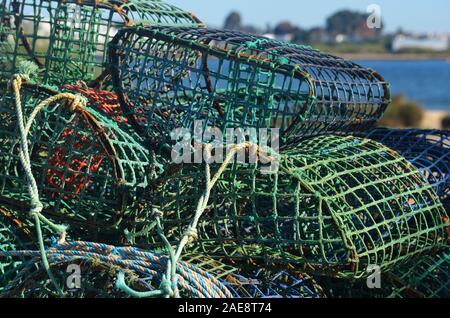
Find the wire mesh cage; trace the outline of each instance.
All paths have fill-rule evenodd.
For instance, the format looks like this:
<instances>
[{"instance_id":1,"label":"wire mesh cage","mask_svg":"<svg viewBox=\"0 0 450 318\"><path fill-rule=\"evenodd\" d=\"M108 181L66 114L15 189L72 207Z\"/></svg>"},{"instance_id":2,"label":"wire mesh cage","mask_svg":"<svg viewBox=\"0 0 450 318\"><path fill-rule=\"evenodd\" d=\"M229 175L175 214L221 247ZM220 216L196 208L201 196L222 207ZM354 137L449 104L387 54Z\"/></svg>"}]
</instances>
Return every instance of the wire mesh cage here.
<instances>
[{"instance_id":1,"label":"wire mesh cage","mask_svg":"<svg viewBox=\"0 0 450 318\"><path fill-rule=\"evenodd\" d=\"M103 116L86 106L75 106L70 100L63 98L55 99L44 108L40 108L43 102L60 95L56 91L32 84L22 84L21 100L25 117L30 117L34 114L28 137L30 153L31 168L39 190L39 194L45 206L44 213L53 219L74 225L77 230L84 230L90 235L105 234L125 217L127 210L144 190L148 182L147 175L151 168L151 160L146 149L139 144L136 138L120 129L114 121ZM17 123L17 113L15 107L15 95L6 93L0 100L0 200L23 208L29 206L30 199L27 180L21 163L19 141L21 137Z\"/></svg>"},{"instance_id":2,"label":"wire mesh cage","mask_svg":"<svg viewBox=\"0 0 450 318\"><path fill-rule=\"evenodd\" d=\"M195 121L203 121L202 127L235 128L280 128L285 137L293 140L325 132L365 129L380 118L390 101L390 90L388 85L378 73L337 57L322 53L309 47L285 43L236 32L206 29L173 27L147 28L136 27L123 29L118 33L110 44L109 63L114 85L125 113L141 133L168 136L172 129L181 127L192 129Z\"/></svg>"},{"instance_id":3,"label":"wire mesh cage","mask_svg":"<svg viewBox=\"0 0 450 318\"><path fill-rule=\"evenodd\" d=\"M129 288L133 288L137 291L145 292L158 290L162 284L167 264L167 257L130 247L117 247L104 244L85 242L72 242L57 245L47 250L50 267L60 282L68 282L60 286L65 297L78 298L120 298L129 297L130 295L118 287L119 273L123 274L124 279L128 284ZM31 259L23 270L14 278L0 295L0 297L15 297L36 298L59 297L46 272L39 264L39 251L24 251L0 252L0 258L5 256L18 257L27 257ZM231 298L232 294L227 287L214 277L198 268L185 262L179 262L177 266L179 296L183 297L206 298ZM68 276L74 273L74 270L79 270L79 279L72 279Z\"/></svg>"},{"instance_id":4,"label":"wire mesh cage","mask_svg":"<svg viewBox=\"0 0 450 318\"><path fill-rule=\"evenodd\" d=\"M306 274L293 274L282 270L275 272L264 269L254 265L240 268L226 264L222 261L198 255L186 255L184 258L188 263L193 264L214 276L223 282L236 298L323 298L325 295L321 287L313 278Z\"/></svg>"},{"instance_id":5,"label":"wire mesh cage","mask_svg":"<svg viewBox=\"0 0 450 318\"><path fill-rule=\"evenodd\" d=\"M4 252L13 251L18 249L31 248L33 244L30 242L33 242L31 232L28 226L18 218L12 210L4 206L0 206L0 252ZM15 259L8 257L0 258L0 293L3 289L22 267L23 261L21 258Z\"/></svg>"},{"instance_id":6,"label":"wire mesh cage","mask_svg":"<svg viewBox=\"0 0 450 318\"><path fill-rule=\"evenodd\" d=\"M310 271L331 276L344 277L362 277L369 265L376 265L387 270L433 248L447 244L448 217L436 194L420 173L401 156L381 144L366 139L328 135L311 138L301 143L294 149L282 153L279 159L279 170L275 173L264 173L260 165L240 162L234 162L224 170L210 194L204 217L198 222L198 239L191 249L201 253L233 259L247 259L262 262L266 265L285 263L298 264L296 268L300 270L303 263ZM155 183L156 188L153 198L153 207L165 213L162 219L168 239L179 240L189 224L205 185L204 171L199 164L185 164L178 167L175 174L161 176ZM147 227L147 235L135 236L136 244L142 244L153 237L154 230ZM156 246L160 244L159 240L154 240ZM136 226L145 228L145 223Z\"/></svg>"},{"instance_id":7,"label":"wire mesh cage","mask_svg":"<svg viewBox=\"0 0 450 318\"><path fill-rule=\"evenodd\" d=\"M106 46L109 41L120 28L126 25L142 24L147 25L161 25L202 26L201 22L194 16L174 6L165 3L159 0L68 0L64 1L48 0L0 0L0 50L2 58L0 68L0 76L5 79L16 73L21 60L25 59L34 61L43 68L43 78L46 83L72 83L78 80L92 80L101 74L106 56Z\"/></svg>"},{"instance_id":8,"label":"wire mesh cage","mask_svg":"<svg viewBox=\"0 0 450 318\"><path fill-rule=\"evenodd\" d=\"M444 202L448 202L450 195L450 131L438 130L396 129L378 128L364 133L365 137L382 143L394 150L398 152L407 159L422 172ZM447 206L450 210L450 205Z\"/></svg>"},{"instance_id":9,"label":"wire mesh cage","mask_svg":"<svg viewBox=\"0 0 450 318\"><path fill-rule=\"evenodd\" d=\"M394 281L397 285L390 296L396 298L400 297L405 298L450 298L450 251L448 248L436 254L426 255L417 261L409 263L408 265L394 271Z\"/></svg>"}]
</instances>

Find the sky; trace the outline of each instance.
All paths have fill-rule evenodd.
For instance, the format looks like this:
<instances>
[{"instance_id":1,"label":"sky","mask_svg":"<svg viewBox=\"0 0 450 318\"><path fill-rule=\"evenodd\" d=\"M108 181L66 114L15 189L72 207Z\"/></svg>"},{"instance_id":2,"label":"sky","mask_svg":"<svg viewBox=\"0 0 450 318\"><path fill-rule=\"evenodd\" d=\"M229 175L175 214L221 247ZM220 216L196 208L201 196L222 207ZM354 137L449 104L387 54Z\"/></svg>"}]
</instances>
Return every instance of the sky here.
<instances>
[{"instance_id":1,"label":"sky","mask_svg":"<svg viewBox=\"0 0 450 318\"><path fill-rule=\"evenodd\" d=\"M274 26L281 21L287 20L304 28L324 25L327 17L339 9L351 9L365 12L369 4L376 4L380 6L383 20L387 31L395 31L400 27L407 31L423 33L431 32L450 33L450 0L444 0L315 0L166 0L170 3L194 13L211 27L221 27L226 16L233 10L237 10L242 14L244 24L250 24L264 28L269 23Z\"/></svg>"}]
</instances>

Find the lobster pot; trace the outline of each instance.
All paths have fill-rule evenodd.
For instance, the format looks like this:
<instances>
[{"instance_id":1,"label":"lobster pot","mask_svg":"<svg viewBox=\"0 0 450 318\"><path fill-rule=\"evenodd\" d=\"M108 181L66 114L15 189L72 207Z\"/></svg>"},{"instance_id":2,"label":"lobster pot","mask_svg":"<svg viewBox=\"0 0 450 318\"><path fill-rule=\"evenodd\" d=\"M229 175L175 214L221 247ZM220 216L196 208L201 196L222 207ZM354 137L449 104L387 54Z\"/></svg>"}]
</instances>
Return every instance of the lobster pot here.
<instances>
[{"instance_id":1,"label":"lobster pot","mask_svg":"<svg viewBox=\"0 0 450 318\"><path fill-rule=\"evenodd\" d=\"M411 129L405 130L399 129L377 128L364 133L365 137L382 143L394 150L397 151L419 169L429 182L435 189L438 194L450 210L450 132L442 130L421 130Z\"/></svg>"},{"instance_id":2,"label":"lobster pot","mask_svg":"<svg viewBox=\"0 0 450 318\"><path fill-rule=\"evenodd\" d=\"M370 265L380 266L382 270L387 270L435 247L445 245L447 237L445 221L448 217L434 190L417 170L397 153L374 141L353 137L342 137L329 135L307 139L294 148L281 154L278 160L278 171L274 173L261 165L236 162L226 168L210 193L209 204L198 224L198 241L190 248L214 256L219 256L231 259L249 259L263 261L267 264L291 263L301 270L301 264L305 264L309 271L337 277L362 277ZM199 199L205 186L205 171L200 165L186 164L178 168L178 174L161 176L153 200L154 207L164 213L163 221L169 240L178 241L192 219ZM155 231L150 237L157 237Z\"/></svg>"},{"instance_id":3,"label":"lobster pot","mask_svg":"<svg viewBox=\"0 0 450 318\"><path fill-rule=\"evenodd\" d=\"M424 256L416 262L412 262L407 265L402 267L394 272L396 276L395 282L400 286L394 290L390 297L396 297L409 298L413 297L418 298L450 298L450 251L448 248L438 253Z\"/></svg>"},{"instance_id":4,"label":"lobster pot","mask_svg":"<svg viewBox=\"0 0 450 318\"><path fill-rule=\"evenodd\" d=\"M32 235L30 230L27 225L17 218L16 214L12 212L12 210L3 206L0 206L0 252L7 252L19 249L30 248L32 245ZM0 291L1 293L10 280L14 278L16 274L22 267L22 258L0 257Z\"/></svg>"},{"instance_id":5,"label":"lobster pot","mask_svg":"<svg viewBox=\"0 0 450 318\"><path fill-rule=\"evenodd\" d=\"M123 273L128 286L139 292L156 291L160 286L167 268L167 258L158 254L129 247L117 247L103 244L87 242L72 242L57 245L47 250L50 267L58 282L69 282L77 285L72 286L65 284L60 285L66 298L120 298L129 297L129 295L116 287L118 273ZM17 251L9 253L13 257L28 257L29 260L26 267L15 277L0 295L0 297L13 297L36 298L59 297L45 270L40 264L39 251ZM231 298L232 294L225 285L209 274L196 267L185 262L180 261L177 266L179 296L189 298ZM78 267L81 272L81 281L70 280L67 273L68 269L73 270ZM0 256L8 254L0 252Z\"/></svg>"},{"instance_id":6,"label":"lobster pot","mask_svg":"<svg viewBox=\"0 0 450 318\"><path fill-rule=\"evenodd\" d=\"M77 80L92 80L102 72L106 55L106 45L119 29L125 25L143 24L148 25L165 25L200 26L201 22L192 15L159 0L107 0L99 1L89 0L83 1L69 0L65 1L31 0L0 0L0 50L2 58L0 68L0 75L4 80L16 73L21 60L32 60L44 69L43 76L46 83L71 83Z\"/></svg>"},{"instance_id":7,"label":"lobster pot","mask_svg":"<svg viewBox=\"0 0 450 318\"><path fill-rule=\"evenodd\" d=\"M184 258L187 263L193 264L222 281L232 293L235 298L324 298L325 294L313 278L306 274L292 274L285 271L280 271L274 272L263 269L259 269L253 265L245 265L241 267L231 266L221 261L199 255L186 255Z\"/></svg>"},{"instance_id":8,"label":"lobster pot","mask_svg":"<svg viewBox=\"0 0 450 318\"><path fill-rule=\"evenodd\" d=\"M237 32L175 27L146 28L136 27L121 30L110 43L109 64L115 88L119 95L122 107L134 125L143 133L167 136L175 128L193 129L196 121L202 121L195 132L201 135L206 127L231 128L280 128L285 139L293 140L326 132L352 130L366 128L376 122L382 115L391 99L388 85L378 73L337 57L322 53L309 47L285 43Z\"/></svg>"},{"instance_id":9,"label":"lobster pot","mask_svg":"<svg viewBox=\"0 0 450 318\"><path fill-rule=\"evenodd\" d=\"M43 213L55 220L74 225L74 229L89 230L89 237L95 233L106 233L108 229L121 222L135 198L140 196L147 185L147 173L151 164L147 151L138 143L139 139L121 130L114 121L103 116L88 107L73 107L66 99L59 99L40 111L33 122L28 136L31 166L44 207ZM30 199L26 179L19 156L19 144L20 136L14 102L15 98L12 94L3 96L0 103L0 201L24 207L29 206ZM26 119L38 104L50 97L54 97L58 93L49 89L29 84L23 86L21 91L23 110Z\"/></svg>"}]
</instances>

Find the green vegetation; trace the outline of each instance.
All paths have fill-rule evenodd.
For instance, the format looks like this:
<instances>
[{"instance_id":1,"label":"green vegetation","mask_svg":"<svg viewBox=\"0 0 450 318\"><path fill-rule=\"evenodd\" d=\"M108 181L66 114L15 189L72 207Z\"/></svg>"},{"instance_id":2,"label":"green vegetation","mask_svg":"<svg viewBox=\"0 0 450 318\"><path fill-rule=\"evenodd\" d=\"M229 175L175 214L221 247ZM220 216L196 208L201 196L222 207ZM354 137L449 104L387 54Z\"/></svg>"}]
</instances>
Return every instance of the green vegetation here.
<instances>
[{"instance_id":1,"label":"green vegetation","mask_svg":"<svg viewBox=\"0 0 450 318\"><path fill-rule=\"evenodd\" d=\"M366 22L369 16L369 14L348 10L341 10L328 17L326 21L326 28L328 32L336 34L342 34L354 36L362 33L367 30ZM373 29L374 36L381 34L383 27L377 29Z\"/></svg>"},{"instance_id":2,"label":"green vegetation","mask_svg":"<svg viewBox=\"0 0 450 318\"><path fill-rule=\"evenodd\" d=\"M424 111L421 105L418 103L408 100L403 96L394 97L391 105L386 112L384 116L379 123L380 126L383 126L395 128L420 128L420 126L424 116Z\"/></svg>"},{"instance_id":3,"label":"green vegetation","mask_svg":"<svg viewBox=\"0 0 450 318\"><path fill-rule=\"evenodd\" d=\"M366 43L341 43L335 44L313 43L312 45L313 47L322 51L337 54L354 53L377 54L381 54L386 53L385 46L383 42L370 42Z\"/></svg>"}]
</instances>

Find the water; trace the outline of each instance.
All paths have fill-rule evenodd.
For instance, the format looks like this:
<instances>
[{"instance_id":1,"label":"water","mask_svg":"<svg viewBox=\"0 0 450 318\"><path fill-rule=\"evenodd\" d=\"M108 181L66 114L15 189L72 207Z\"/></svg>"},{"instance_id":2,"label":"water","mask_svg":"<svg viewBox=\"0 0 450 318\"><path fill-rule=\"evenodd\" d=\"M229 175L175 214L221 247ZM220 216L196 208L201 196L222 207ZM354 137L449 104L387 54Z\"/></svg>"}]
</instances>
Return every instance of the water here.
<instances>
[{"instance_id":1,"label":"water","mask_svg":"<svg viewBox=\"0 0 450 318\"><path fill-rule=\"evenodd\" d=\"M355 62L366 67L371 67L385 77L385 79L391 83L391 87L394 95L400 94L405 96L409 99L419 102L428 110L441 110L450 111L450 62L444 61L427 60L425 61L357 61Z\"/></svg>"}]
</instances>

